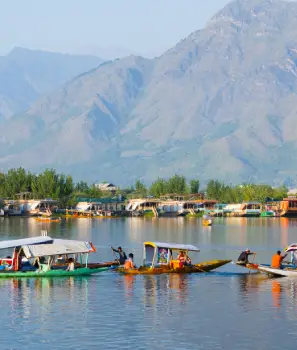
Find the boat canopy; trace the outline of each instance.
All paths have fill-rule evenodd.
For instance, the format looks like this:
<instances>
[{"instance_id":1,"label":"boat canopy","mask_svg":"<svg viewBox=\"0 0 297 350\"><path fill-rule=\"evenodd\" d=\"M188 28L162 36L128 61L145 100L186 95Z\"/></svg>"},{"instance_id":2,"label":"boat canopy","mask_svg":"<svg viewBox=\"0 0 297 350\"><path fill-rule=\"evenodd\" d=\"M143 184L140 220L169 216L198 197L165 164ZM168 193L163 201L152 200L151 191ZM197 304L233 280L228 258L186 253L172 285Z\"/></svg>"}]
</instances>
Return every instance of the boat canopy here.
<instances>
[{"instance_id":1,"label":"boat canopy","mask_svg":"<svg viewBox=\"0 0 297 350\"><path fill-rule=\"evenodd\" d=\"M143 262L144 266L154 267L158 265L169 265L173 257L173 251L187 251L185 252L191 251L200 252L199 248L193 245L181 244L172 243L158 242L144 242L143 255Z\"/></svg>"},{"instance_id":2,"label":"boat canopy","mask_svg":"<svg viewBox=\"0 0 297 350\"><path fill-rule=\"evenodd\" d=\"M296 251L297 249L297 243L294 243L292 244L286 248L285 252L287 252Z\"/></svg>"},{"instance_id":3,"label":"boat canopy","mask_svg":"<svg viewBox=\"0 0 297 350\"><path fill-rule=\"evenodd\" d=\"M20 247L26 245L36 245L41 244L50 243L54 240L51 237L47 236L39 236L35 237L21 239L4 241L0 242L0 249L4 249Z\"/></svg>"},{"instance_id":4,"label":"boat canopy","mask_svg":"<svg viewBox=\"0 0 297 350\"><path fill-rule=\"evenodd\" d=\"M52 244L27 245L22 247L25 255L27 259L45 256L63 255L68 254L85 254L97 251L91 242L78 241L74 240L70 240L54 239Z\"/></svg>"},{"instance_id":5,"label":"boat canopy","mask_svg":"<svg viewBox=\"0 0 297 350\"><path fill-rule=\"evenodd\" d=\"M173 250L192 251L200 252L200 249L197 247L193 245L183 244L170 243L158 242L144 242L144 247L146 246L150 246L156 248L164 248Z\"/></svg>"}]
</instances>

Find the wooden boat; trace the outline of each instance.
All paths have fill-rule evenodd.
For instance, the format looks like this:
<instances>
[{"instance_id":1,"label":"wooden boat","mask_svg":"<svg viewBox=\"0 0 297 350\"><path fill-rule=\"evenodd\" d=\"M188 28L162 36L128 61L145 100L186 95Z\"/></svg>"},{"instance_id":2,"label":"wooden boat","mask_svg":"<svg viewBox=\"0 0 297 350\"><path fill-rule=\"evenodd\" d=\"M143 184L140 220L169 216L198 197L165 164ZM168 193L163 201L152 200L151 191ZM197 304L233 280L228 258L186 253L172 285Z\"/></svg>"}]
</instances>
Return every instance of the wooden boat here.
<instances>
[{"instance_id":1,"label":"wooden boat","mask_svg":"<svg viewBox=\"0 0 297 350\"><path fill-rule=\"evenodd\" d=\"M12 258L9 257L0 259L0 278L23 277L54 277L83 276L90 275L108 270L110 267L102 266L88 266L88 254L97 251L91 242L76 241L72 240L56 239L46 236L40 236L38 237L0 242L0 249L14 248L14 253ZM55 266L56 257L61 255L74 256L74 270L67 270L65 266ZM75 266L77 256L80 260L79 266ZM83 267L83 255L85 258L85 264ZM22 257L26 259L25 264L22 260ZM47 258L47 264L43 259Z\"/></svg>"},{"instance_id":2,"label":"wooden boat","mask_svg":"<svg viewBox=\"0 0 297 350\"><path fill-rule=\"evenodd\" d=\"M260 272L265 273L271 276L280 276L293 277L297 277L297 243L293 243L284 250L286 254L290 253L291 255L291 263L289 264L283 264L282 262L281 268L276 268L269 266L261 265L260 264L258 268Z\"/></svg>"},{"instance_id":3,"label":"wooden boat","mask_svg":"<svg viewBox=\"0 0 297 350\"><path fill-rule=\"evenodd\" d=\"M188 252L198 252L200 251L196 246L190 245L170 243L152 242L143 242L143 266L131 269L125 269L122 267L117 268L116 271L126 274L153 274L176 273L183 274L208 272L231 262L231 260L215 260L204 262L197 264L190 264L181 266L180 261L173 258L173 253L184 252L186 257L188 257Z\"/></svg>"},{"instance_id":4,"label":"wooden boat","mask_svg":"<svg viewBox=\"0 0 297 350\"><path fill-rule=\"evenodd\" d=\"M36 217L35 220L39 222L61 222L61 218L45 217Z\"/></svg>"},{"instance_id":5,"label":"wooden boat","mask_svg":"<svg viewBox=\"0 0 297 350\"><path fill-rule=\"evenodd\" d=\"M211 217L207 215L203 215L203 217L202 222L203 226L212 226L212 219Z\"/></svg>"},{"instance_id":6,"label":"wooden boat","mask_svg":"<svg viewBox=\"0 0 297 350\"><path fill-rule=\"evenodd\" d=\"M203 219L202 222L203 226L212 226L212 220L210 219Z\"/></svg>"},{"instance_id":7,"label":"wooden boat","mask_svg":"<svg viewBox=\"0 0 297 350\"><path fill-rule=\"evenodd\" d=\"M91 268L87 267L84 268L78 268L72 271L68 271L61 269L53 269L45 272L39 271L41 272L33 271L0 271L0 278L25 278L23 277L29 278L52 277L63 277L86 276L109 270L109 267Z\"/></svg>"},{"instance_id":8,"label":"wooden boat","mask_svg":"<svg viewBox=\"0 0 297 350\"><path fill-rule=\"evenodd\" d=\"M260 264L258 268L260 272L268 274L269 276L286 277L297 277L297 269L295 268L287 268L289 267L283 268L279 268L281 269L269 267L261 265Z\"/></svg>"},{"instance_id":9,"label":"wooden boat","mask_svg":"<svg viewBox=\"0 0 297 350\"><path fill-rule=\"evenodd\" d=\"M88 268L92 269L101 268L114 268L120 265L119 262L115 261L111 261L107 262L91 263L88 263ZM53 266L55 268L66 268L67 265L65 261L61 262L57 261ZM75 267L78 268L82 268L84 265L78 262L76 262Z\"/></svg>"},{"instance_id":10,"label":"wooden boat","mask_svg":"<svg viewBox=\"0 0 297 350\"><path fill-rule=\"evenodd\" d=\"M242 267L246 268L250 270L258 270L259 264L251 263L244 264L240 262L235 262L236 265Z\"/></svg>"}]
</instances>

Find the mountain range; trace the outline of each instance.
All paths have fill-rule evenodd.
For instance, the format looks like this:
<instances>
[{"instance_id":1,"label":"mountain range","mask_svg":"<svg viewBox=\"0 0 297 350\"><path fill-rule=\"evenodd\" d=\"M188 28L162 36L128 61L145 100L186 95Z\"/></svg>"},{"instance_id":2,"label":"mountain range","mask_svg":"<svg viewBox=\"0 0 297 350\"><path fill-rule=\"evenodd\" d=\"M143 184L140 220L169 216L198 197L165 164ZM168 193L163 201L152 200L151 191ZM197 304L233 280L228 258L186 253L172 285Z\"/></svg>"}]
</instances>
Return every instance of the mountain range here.
<instances>
[{"instance_id":1,"label":"mountain range","mask_svg":"<svg viewBox=\"0 0 297 350\"><path fill-rule=\"evenodd\" d=\"M18 94L16 108L20 109L23 102L31 105L27 110L5 119L0 125L0 169L21 166L37 171L46 167L52 167L90 181L105 180L123 184L129 184L139 178L147 183L158 177L167 177L177 173L205 181L212 178L234 183L244 181L263 182L277 185L284 183L289 185L297 183L297 119L297 3L280 0L235 0L218 12L202 30L196 31L158 58L150 59L133 56L106 62L90 70L81 69L81 74L69 80L70 72L67 77L51 65L39 74L24 59L19 69L30 73L29 86L22 85L22 91L18 90L18 74L15 70L16 79L9 80L11 94ZM52 76L51 69L56 73L55 83L42 79L33 83L32 77ZM3 67L0 74L8 74L10 67ZM67 82L54 90L63 80ZM97 63L90 58L89 65Z\"/></svg>"},{"instance_id":2,"label":"mountain range","mask_svg":"<svg viewBox=\"0 0 297 350\"><path fill-rule=\"evenodd\" d=\"M15 114L23 111L29 107L38 97L44 94L49 93L59 86L62 85L80 73L86 71L95 67L102 63L102 59L95 56L71 55L41 51L35 51L17 47L5 56L0 56L0 119L7 119Z\"/></svg>"}]
</instances>

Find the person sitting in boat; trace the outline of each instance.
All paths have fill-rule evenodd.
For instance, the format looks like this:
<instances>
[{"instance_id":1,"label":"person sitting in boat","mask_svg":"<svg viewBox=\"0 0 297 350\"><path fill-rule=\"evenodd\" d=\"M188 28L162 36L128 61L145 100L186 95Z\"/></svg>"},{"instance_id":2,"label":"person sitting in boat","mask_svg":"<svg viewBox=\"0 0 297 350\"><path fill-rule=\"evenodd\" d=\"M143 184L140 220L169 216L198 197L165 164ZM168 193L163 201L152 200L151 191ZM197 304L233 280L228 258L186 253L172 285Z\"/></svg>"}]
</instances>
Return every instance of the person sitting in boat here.
<instances>
[{"instance_id":1,"label":"person sitting in boat","mask_svg":"<svg viewBox=\"0 0 297 350\"><path fill-rule=\"evenodd\" d=\"M117 250L112 247L111 248L113 251L119 254L119 260L118 258L120 265L124 265L127 259L126 253L124 252L120 246L119 246Z\"/></svg>"},{"instance_id":2,"label":"person sitting in boat","mask_svg":"<svg viewBox=\"0 0 297 350\"><path fill-rule=\"evenodd\" d=\"M188 266L192 266L192 262L190 257L186 254L186 260L185 265Z\"/></svg>"},{"instance_id":3,"label":"person sitting in boat","mask_svg":"<svg viewBox=\"0 0 297 350\"><path fill-rule=\"evenodd\" d=\"M37 272L46 272L50 270L50 266L49 265L46 261L45 257L40 257L38 262L37 260L37 263L39 268L38 268Z\"/></svg>"},{"instance_id":4,"label":"person sitting in boat","mask_svg":"<svg viewBox=\"0 0 297 350\"><path fill-rule=\"evenodd\" d=\"M182 268L185 264L186 266L187 258L183 251L180 251L180 253L177 258L178 261L179 259L179 267Z\"/></svg>"},{"instance_id":5,"label":"person sitting in boat","mask_svg":"<svg viewBox=\"0 0 297 350\"><path fill-rule=\"evenodd\" d=\"M69 258L68 262L68 266L66 270L67 271L74 271L75 269L74 259L73 258Z\"/></svg>"},{"instance_id":6,"label":"person sitting in boat","mask_svg":"<svg viewBox=\"0 0 297 350\"><path fill-rule=\"evenodd\" d=\"M283 256L282 257L281 252L279 249L277 252L272 258L271 266L272 268L276 268L280 269L281 268L281 264L283 260L287 255L287 254Z\"/></svg>"},{"instance_id":7,"label":"person sitting in boat","mask_svg":"<svg viewBox=\"0 0 297 350\"><path fill-rule=\"evenodd\" d=\"M126 268L126 270L135 268L135 265L133 261L134 256L131 252L129 255L129 258L125 261L124 268L125 270Z\"/></svg>"},{"instance_id":8,"label":"person sitting in boat","mask_svg":"<svg viewBox=\"0 0 297 350\"><path fill-rule=\"evenodd\" d=\"M240 264L244 265L249 264L249 260L248 259L249 255L253 255L257 254L255 252L251 252L250 249L247 248L245 251L241 252L240 257L239 255L237 263Z\"/></svg>"}]
</instances>

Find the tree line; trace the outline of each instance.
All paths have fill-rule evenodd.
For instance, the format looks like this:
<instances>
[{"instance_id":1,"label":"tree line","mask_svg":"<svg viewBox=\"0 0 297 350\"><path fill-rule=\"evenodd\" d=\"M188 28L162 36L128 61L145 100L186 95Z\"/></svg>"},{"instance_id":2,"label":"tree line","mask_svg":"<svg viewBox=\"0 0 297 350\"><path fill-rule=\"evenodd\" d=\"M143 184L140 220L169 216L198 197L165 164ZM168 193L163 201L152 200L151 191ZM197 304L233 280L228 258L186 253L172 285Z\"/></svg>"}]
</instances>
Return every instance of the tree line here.
<instances>
[{"instance_id":1,"label":"tree line","mask_svg":"<svg viewBox=\"0 0 297 350\"><path fill-rule=\"evenodd\" d=\"M0 198L14 199L19 198L18 194L26 192L30 198L52 198L60 201L61 205L69 206L75 204L77 196L83 196L93 198L97 198L117 195L121 195L126 198L147 197L151 196L157 198L169 194L185 195L190 194L196 194L200 191L209 199L215 199L222 203L239 203L245 201L253 201L264 202L268 199L272 199L279 200L287 196L288 189L284 186L274 188L269 185L246 184L238 185L227 185L217 180L209 180L205 188L200 189L200 181L197 179L193 179L188 182L184 176L180 175L175 175L167 179L163 178L159 178L148 187L138 179L133 186L122 189L118 189L116 193L102 192L94 186L82 181L75 183L70 175L66 175L58 173L53 169L47 169L43 172L38 174L34 174L22 168L17 169L11 169L6 173L0 173Z\"/></svg>"}]
</instances>

